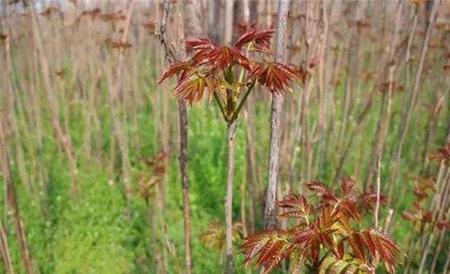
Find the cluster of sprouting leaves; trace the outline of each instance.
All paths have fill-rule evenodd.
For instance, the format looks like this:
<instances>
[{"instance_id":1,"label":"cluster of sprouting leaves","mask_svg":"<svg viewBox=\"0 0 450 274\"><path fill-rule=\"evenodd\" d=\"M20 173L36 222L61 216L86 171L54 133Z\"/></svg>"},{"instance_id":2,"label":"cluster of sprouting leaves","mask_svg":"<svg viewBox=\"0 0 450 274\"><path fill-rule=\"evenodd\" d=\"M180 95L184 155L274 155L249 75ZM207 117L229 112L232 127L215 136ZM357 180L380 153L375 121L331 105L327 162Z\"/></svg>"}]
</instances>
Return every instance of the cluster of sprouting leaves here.
<instances>
[{"instance_id":1,"label":"cluster of sprouting leaves","mask_svg":"<svg viewBox=\"0 0 450 274\"><path fill-rule=\"evenodd\" d=\"M248 265L252 260L262 267L265 273L269 272L283 260L289 260L295 269L304 265L313 273L374 273L379 261L383 262L386 268L390 273L394 272L394 265L400 261L400 250L396 243L380 228L359 229L359 225L363 212L369 212L374 208L377 201L385 203L385 196L377 197L376 193L360 192L355 189L354 182L347 178L342 180L338 193L331 190L322 183L318 182L312 182L307 184L308 189L314 194L309 197L298 194L290 194L277 202L280 209L280 217L293 219L292 226L288 229L278 229L268 230L251 235L245 239L241 247L245 257L244 264Z\"/></svg>"},{"instance_id":2,"label":"cluster of sprouting leaves","mask_svg":"<svg viewBox=\"0 0 450 274\"><path fill-rule=\"evenodd\" d=\"M166 174L167 154L165 151L160 151L155 155L151 157L141 159L142 171L139 172L136 179L138 184L137 187L138 194L148 203L151 196L153 195L154 189L157 185L162 183L164 175Z\"/></svg>"},{"instance_id":3,"label":"cluster of sprouting leaves","mask_svg":"<svg viewBox=\"0 0 450 274\"><path fill-rule=\"evenodd\" d=\"M257 82L273 93L279 93L289 90L292 81L305 82L306 72L302 69L278 62L270 61L271 57L270 43L274 31L270 29L260 30L252 26L231 45L219 45L207 38L200 38L186 41L186 48L190 56L187 60L177 62L171 66L162 74L160 82L178 75L177 84L173 91L176 96L192 103L200 100L206 95L210 98L214 98L218 104L226 121L230 123L236 120L239 113L249 94Z\"/></svg>"},{"instance_id":4,"label":"cluster of sprouting leaves","mask_svg":"<svg viewBox=\"0 0 450 274\"><path fill-rule=\"evenodd\" d=\"M418 177L415 181L413 189L413 193L415 197L415 201L410 209L402 213L402 217L414 225L418 230L422 232L426 229L450 230L450 220L443 214L439 214L429 209L429 205L430 199L436 191L436 182L434 178L430 177ZM447 144L429 155L430 160L448 166L450 162L450 144Z\"/></svg>"},{"instance_id":5,"label":"cluster of sprouting leaves","mask_svg":"<svg viewBox=\"0 0 450 274\"><path fill-rule=\"evenodd\" d=\"M223 250L225 246L225 234L224 225L217 221L213 221L215 222L210 223L207 230L203 232L199 235L199 241L203 246L212 250L219 251ZM238 242L242 239L244 232L243 226L241 222L234 222L232 230L232 240L233 244Z\"/></svg>"},{"instance_id":6,"label":"cluster of sprouting leaves","mask_svg":"<svg viewBox=\"0 0 450 274\"><path fill-rule=\"evenodd\" d=\"M434 161L438 163L442 163L447 166L449 166L450 164L450 143L447 143L447 144L440 148L435 152L430 154L429 156L430 160Z\"/></svg>"}]
</instances>

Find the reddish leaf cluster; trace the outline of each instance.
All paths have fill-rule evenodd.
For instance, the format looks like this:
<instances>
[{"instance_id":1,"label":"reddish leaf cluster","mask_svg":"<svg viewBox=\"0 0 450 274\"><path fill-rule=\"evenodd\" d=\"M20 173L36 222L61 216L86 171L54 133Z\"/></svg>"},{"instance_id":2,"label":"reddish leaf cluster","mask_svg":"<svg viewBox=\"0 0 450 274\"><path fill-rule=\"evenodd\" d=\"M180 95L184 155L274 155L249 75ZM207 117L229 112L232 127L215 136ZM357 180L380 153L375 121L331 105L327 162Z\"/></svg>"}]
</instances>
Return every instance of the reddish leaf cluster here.
<instances>
[{"instance_id":1,"label":"reddish leaf cluster","mask_svg":"<svg viewBox=\"0 0 450 274\"><path fill-rule=\"evenodd\" d=\"M446 165L448 166L450 163L450 143L447 144L440 148L435 152L430 155L429 158L437 162L442 162Z\"/></svg>"},{"instance_id":2,"label":"reddish leaf cluster","mask_svg":"<svg viewBox=\"0 0 450 274\"><path fill-rule=\"evenodd\" d=\"M0 33L0 40L5 41L6 41L6 40L8 37L9 36L5 33Z\"/></svg>"},{"instance_id":3,"label":"reddish leaf cluster","mask_svg":"<svg viewBox=\"0 0 450 274\"><path fill-rule=\"evenodd\" d=\"M295 246L292 242L292 235L288 232L284 231L272 230L251 235L247 237L241 247L244 252L245 257L244 262L246 264L256 257L256 263L264 268L265 272L269 271L279 264L282 260L290 256L293 251Z\"/></svg>"},{"instance_id":4,"label":"reddish leaf cluster","mask_svg":"<svg viewBox=\"0 0 450 274\"><path fill-rule=\"evenodd\" d=\"M101 20L106 21L112 22L117 21L121 21L126 20L126 16L124 12L122 10L118 10L118 11L106 13L104 13L100 15L99 16Z\"/></svg>"},{"instance_id":5,"label":"reddish leaf cluster","mask_svg":"<svg viewBox=\"0 0 450 274\"><path fill-rule=\"evenodd\" d=\"M83 11L80 16L81 17L88 16L92 18L90 19L93 19L97 17L101 14L101 10L98 8L94 8L96 9L91 9Z\"/></svg>"},{"instance_id":6,"label":"reddish leaf cluster","mask_svg":"<svg viewBox=\"0 0 450 274\"><path fill-rule=\"evenodd\" d=\"M302 70L297 70L284 64L275 62L269 63L255 63L251 71L251 75L256 77L256 78L260 84L268 88L272 92L279 92L287 90L292 80L296 79L303 83L305 81L306 73Z\"/></svg>"},{"instance_id":7,"label":"reddish leaf cluster","mask_svg":"<svg viewBox=\"0 0 450 274\"><path fill-rule=\"evenodd\" d=\"M354 183L350 178L344 178L340 184L339 195L330 190L325 184L316 181L308 183L307 187L318 197L318 202L312 203L304 196L299 194L291 194L278 201L278 205L281 209L280 217L296 218L295 225L287 230L278 229L265 231L251 235L244 240L241 249L244 254L244 264L248 265L253 259L258 265L263 267L264 273L269 272L283 260L298 258L310 268L318 270L324 267L329 268L329 256L335 261L344 261L351 257L351 263L357 269L375 269L378 259L382 261L389 272L393 273L395 264L399 262L400 249L390 238L386 233L379 229L372 228L360 230L356 228L361 215L361 205L365 204L369 208L374 204L373 193L360 193L355 190ZM327 259L327 266L320 265ZM322 269L323 273L327 269Z\"/></svg>"},{"instance_id":8,"label":"reddish leaf cluster","mask_svg":"<svg viewBox=\"0 0 450 274\"><path fill-rule=\"evenodd\" d=\"M357 220L361 217L359 211L363 210L374 209L377 199L377 194L373 192L360 192L354 187L355 183L351 178L345 177L341 179L340 190L340 199L327 187L322 182L314 181L307 183L307 188L314 192L321 197L323 197L323 205L331 206L334 207L337 203L339 206L347 216ZM386 196L381 193L379 198L381 206L382 205L386 204L387 200Z\"/></svg>"},{"instance_id":9,"label":"reddish leaf cluster","mask_svg":"<svg viewBox=\"0 0 450 274\"><path fill-rule=\"evenodd\" d=\"M144 28L145 29L150 33L154 33L156 28L156 25L154 21L149 20L149 21L144 22L142 25Z\"/></svg>"},{"instance_id":10,"label":"reddish leaf cluster","mask_svg":"<svg viewBox=\"0 0 450 274\"><path fill-rule=\"evenodd\" d=\"M419 203L415 202L413 206L411 211L406 211L402 213L402 217L406 220L423 225L427 223L431 223L433 219L432 212L429 210L422 208Z\"/></svg>"},{"instance_id":11,"label":"reddish leaf cluster","mask_svg":"<svg viewBox=\"0 0 450 274\"><path fill-rule=\"evenodd\" d=\"M250 83L257 81L262 85L266 87L272 92L279 92L287 90L292 81L297 80L303 83L306 76L304 70L292 67L276 62L260 63L253 59L249 54L250 51L256 51L266 53L270 53L270 42L273 35L273 29L262 30L252 27L242 34L233 45L218 45L208 38L199 38L186 41L186 49L192 55L188 60L176 63L170 67L162 74L160 82L177 75L179 76L177 85L174 89L175 95L186 100L190 103L200 100L206 92L210 96L216 92L220 94L223 89L235 92L231 87L239 87L250 86ZM240 77L235 77L238 73L242 73Z\"/></svg>"},{"instance_id":12,"label":"reddish leaf cluster","mask_svg":"<svg viewBox=\"0 0 450 274\"><path fill-rule=\"evenodd\" d=\"M379 88L378 88L381 93L387 93L390 89L392 93L400 92L404 90L404 87L396 82L387 81L380 84Z\"/></svg>"},{"instance_id":13,"label":"reddish leaf cluster","mask_svg":"<svg viewBox=\"0 0 450 274\"><path fill-rule=\"evenodd\" d=\"M219 251L223 249L225 245L225 236L224 225L216 221L210 223L207 230L199 235L199 239L201 244L206 247L210 249L217 250ZM238 242L242 238L243 232L243 228L242 223L238 222L233 224L232 235L233 237L232 242Z\"/></svg>"},{"instance_id":14,"label":"reddish leaf cluster","mask_svg":"<svg viewBox=\"0 0 450 274\"><path fill-rule=\"evenodd\" d=\"M166 172L167 152L161 151L155 155L149 158L145 158L141 160L145 170L137 174L138 190L139 195L148 203L150 198L153 193L153 188L158 184L162 182L162 178Z\"/></svg>"},{"instance_id":15,"label":"reddish leaf cluster","mask_svg":"<svg viewBox=\"0 0 450 274\"><path fill-rule=\"evenodd\" d=\"M116 40L114 40L110 38L109 38L105 40L105 44L109 47L115 49L122 49L120 50L131 48L132 46L132 44L126 41Z\"/></svg>"},{"instance_id":16,"label":"reddish leaf cluster","mask_svg":"<svg viewBox=\"0 0 450 274\"><path fill-rule=\"evenodd\" d=\"M265 52L269 52L270 54L270 41L274 32L272 29L264 30L259 30L256 28L252 28L242 35L234 45L236 48L241 49L245 45L250 44L256 51Z\"/></svg>"},{"instance_id":17,"label":"reddish leaf cluster","mask_svg":"<svg viewBox=\"0 0 450 274\"><path fill-rule=\"evenodd\" d=\"M439 217L439 214L435 214L430 210L426 208L426 204L430 197L432 193L436 191L434 178L424 178L420 177L416 178L413 193L417 200L413 203L412 207L409 211L405 211L401 214L403 219L410 222L418 227L422 231L427 228L432 229L435 227L439 230L446 230L450 229L450 221L448 220Z\"/></svg>"},{"instance_id":18,"label":"reddish leaf cluster","mask_svg":"<svg viewBox=\"0 0 450 274\"><path fill-rule=\"evenodd\" d=\"M50 5L51 6L47 6L40 14L43 16L48 17L54 15L63 16L63 11L58 8L54 6Z\"/></svg>"},{"instance_id":19,"label":"reddish leaf cluster","mask_svg":"<svg viewBox=\"0 0 450 274\"><path fill-rule=\"evenodd\" d=\"M111 12L105 12L103 13L100 8L94 8L96 9L91 9L85 10L80 14L79 19L83 18L84 17L89 17L93 20L95 19L99 19L103 21L108 22L122 21L126 19L126 15L125 15L124 11L120 10Z\"/></svg>"}]
</instances>

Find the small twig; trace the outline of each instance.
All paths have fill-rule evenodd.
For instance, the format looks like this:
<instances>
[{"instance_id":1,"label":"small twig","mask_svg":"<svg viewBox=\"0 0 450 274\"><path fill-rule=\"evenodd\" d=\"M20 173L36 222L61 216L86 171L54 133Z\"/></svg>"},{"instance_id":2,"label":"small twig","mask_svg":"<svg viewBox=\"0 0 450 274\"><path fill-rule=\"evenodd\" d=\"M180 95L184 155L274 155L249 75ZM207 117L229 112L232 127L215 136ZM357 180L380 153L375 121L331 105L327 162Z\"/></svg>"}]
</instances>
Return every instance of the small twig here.
<instances>
[{"instance_id":1,"label":"small twig","mask_svg":"<svg viewBox=\"0 0 450 274\"><path fill-rule=\"evenodd\" d=\"M218 93L216 92L213 93L214 98L218 105L221 111L222 115L224 119L227 123L231 120L230 119L228 115L225 110L225 108L219 97Z\"/></svg>"},{"instance_id":2,"label":"small twig","mask_svg":"<svg viewBox=\"0 0 450 274\"><path fill-rule=\"evenodd\" d=\"M387 232L391 223L394 210L391 208L389 208L385 221L384 226L384 231L386 231Z\"/></svg>"},{"instance_id":3,"label":"small twig","mask_svg":"<svg viewBox=\"0 0 450 274\"><path fill-rule=\"evenodd\" d=\"M237 119L240 112L247 99L249 95L253 89L256 83L256 80L253 80L248 87L245 93L242 98L237 107L233 113L230 120L233 121L234 121Z\"/></svg>"},{"instance_id":4,"label":"small twig","mask_svg":"<svg viewBox=\"0 0 450 274\"><path fill-rule=\"evenodd\" d=\"M377 185L376 194L376 202L374 214L375 220L375 227L379 228L378 227L379 221L380 198L381 178L380 180L381 173L381 161L380 157L378 157L377 162L377 176L376 187Z\"/></svg>"}]
</instances>

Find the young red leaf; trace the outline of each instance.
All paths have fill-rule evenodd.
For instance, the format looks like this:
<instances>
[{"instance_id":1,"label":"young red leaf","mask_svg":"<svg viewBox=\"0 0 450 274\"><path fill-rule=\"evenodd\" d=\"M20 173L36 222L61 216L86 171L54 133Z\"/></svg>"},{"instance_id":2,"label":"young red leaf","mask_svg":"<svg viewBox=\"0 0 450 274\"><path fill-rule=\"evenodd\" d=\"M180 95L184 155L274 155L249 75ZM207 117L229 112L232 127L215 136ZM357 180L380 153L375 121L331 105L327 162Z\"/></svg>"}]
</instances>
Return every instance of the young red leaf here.
<instances>
[{"instance_id":1,"label":"young red leaf","mask_svg":"<svg viewBox=\"0 0 450 274\"><path fill-rule=\"evenodd\" d=\"M256 78L260 84L266 86L271 92L276 93L281 93L282 91L286 91L292 81L297 80L302 80L301 75L293 68L283 64L276 62L270 63L256 63L253 67L251 71L250 75L256 77Z\"/></svg>"},{"instance_id":2,"label":"young red leaf","mask_svg":"<svg viewBox=\"0 0 450 274\"><path fill-rule=\"evenodd\" d=\"M359 208L358 208L357 204L353 201L352 197L345 197L341 199L339 199L332 194L330 193L325 193L321 196L322 200L322 207L327 207L335 212L338 212L344 216L347 217L351 218L355 220L359 220L360 218Z\"/></svg>"},{"instance_id":3,"label":"young red leaf","mask_svg":"<svg viewBox=\"0 0 450 274\"><path fill-rule=\"evenodd\" d=\"M258 28L252 28L248 30L248 31L241 35L237 42L233 45L237 48L240 49L245 45L250 43L254 46L255 50L260 51L266 52L270 50L270 41L273 35L274 31L273 29L261 30L256 29Z\"/></svg>"},{"instance_id":4,"label":"young red leaf","mask_svg":"<svg viewBox=\"0 0 450 274\"><path fill-rule=\"evenodd\" d=\"M209 51L205 54L197 54L193 57L193 61L194 65L204 65L208 66L212 70L223 70L228 68L233 65L238 64L247 70L250 70L250 62L238 49L234 47L223 46L221 47L217 47Z\"/></svg>"},{"instance_id":5,"label":"young red leaf","mask_svg":"<svg viewBox=\"0 0 450 274\"><path fill-rule=\"evenodd\" d=\"M441 221L436 222L436 225L439 230L450 230L450 221L443 220Z\"/></svg>"},{"instance_id":6,"label":"young red leaf","mask_svg":"<svg viewBox=\"0 0 450 274\"><path fill-rule=\"evenodd\" d=\"M189 70L193 69L192 64L189 62L179 62L172 65L162 74L158 83L159 84L161 83L168 78L172 77L177 74L180 73L180 80L183 79L186 74Z\"/></svg>"},{"instance_id":7,"label":"young red leaf","mask_svg":"<svg viewBox=\"0 0 450 274\"><path fill-rule=\"evenodd\" d=\"M246 265L253 259L257 257L256 262L259 265L264 268L264 273L268 272L278 265L280 261L286 258L292 254L294 246L289 240L289 233L282 230L271 230L251 235L244 239L244 242L241 246L241 250L244 254L244 264Z\"/></svg>"},{"instance_id":8,"label":"young red leaf","mask_svg":"<svg viewBox=\"0 0 450 274\"><path fill-rule=\"evenodd\" d=\"M402 213L402 217L404 220L411 221L415 221L416 219L416 218L412 213L408 212L404 212Z\"/></svg>"},{"instance_id":9,"label":"young red leaf","mask_svg":"<svg viewBox=\"0 0 450 274\"><path fill-rule=\"evenodd\" d=\"M360 237L359 233L352 233L347 239L353 252L353 255L357 258L364 262L366 261L365 257L364 248L365 244L363 239Z\"/></svg>"},{"instance_id":10,"label":"young red leaf","mask_svg":"<svg viewBox=\"0 0 450 274\"><path fill-rule=\"evenodd\" d=\"M394 243L386 233L380 230L374 229L369 229L371 230L361 232L360 235L364 240L366 247L371 254L378 254L380 258L384 263L389 273L393 273L393 269L394 264L399 262L400 250L398 246Z\"/></svg>"},{"instance_id":11,"label":"young red leaf","mask_svg":"<svg viewBox=\"0 0 450 274\"><path fill-rule=\"evenodd\" d=\"M312 205L310 205L304 196L297 194L290 194L290 195L277 202L278 206L281 208L285 209L289 209L289 210L282 213L281 215L282 217L301 218L306 217L311 213L313 209Z\"/></svg>"},{"instance_id":12,"label":"young red leaf","mask_svg":"<svg viewBox=\"0 0 450 274\"><path fill-rule=\"evenodd\" d=\"M202 98L206 89L210 95L212 95L215 89L216 84L214 79L212 79L202 76L198 73L191 74L192 75L181 80L174 90L174 94L178 97L186 100L190 103L198 101Z\"/></svg>"},{"instance_id":13,"label":"young red leaf","mask_svg":"<svg viewBox=\"0 0 450 274\"><path fill-rule=\"evenodd\" d=\"M212 50L218 46L211 40L207 38L197 38L199 39L187 40L186 43L186 50L189 51L201 52L205 53L205 54L211 50Z\"/></svg>"},{"instance_id":14,"label":"young red leaf","mask_svg":"<svg viewBox=\"0 0 450 274\"><path fill-rule=\"evenodd\" d=\"M368 209L374 209L375 205L377 201L377 194L375 193L369 192L365 192L361 194L360 194L357 199L361 207L361 208ZM379 200L381 205L385 205L387 202L387 197L384 195L380 194Z\"/></svg>"},{"instance_id":15,"label":"young red leaf","mask_svg":"<svg viewBox=\"0 0 450 274\"><path fill-rule=\"evenodd\" d=\"M327 186L323 183L318 181L312 181L308 183L306 183L307 188L312 191L318 194L330 193L330 191Z\"/></svg>"},{"instance_id":16,"label":"young red leaf","mask_svg":"<svg viewBox=\"0 0 450 274\"><path fill-rule=\"evenodd\" d=\"M235 47L223 46L219 46L215 44L212 40L203 38L186 41L186 47L188 51L193 51L195 55L191 58L193 67L194 66L206 65L211 71L218 70L222 70L227 68L235 64L239 64L245 68L245 69L250 70L250 63L248 59L241 53L239 48Z\"/></svg>"},{"instance_id":17,"label":"young red leaf","mask_svg":"<svg viewBox=\"0 0 450 274\"><path fill-rule=\"evenodd\" d=\"M341 179L341 183L340 187L342 192L344 195L348 195L352 190L354 186L355 182L350 178L349 177L345 177Z\"/></svg>"}]
</instances>

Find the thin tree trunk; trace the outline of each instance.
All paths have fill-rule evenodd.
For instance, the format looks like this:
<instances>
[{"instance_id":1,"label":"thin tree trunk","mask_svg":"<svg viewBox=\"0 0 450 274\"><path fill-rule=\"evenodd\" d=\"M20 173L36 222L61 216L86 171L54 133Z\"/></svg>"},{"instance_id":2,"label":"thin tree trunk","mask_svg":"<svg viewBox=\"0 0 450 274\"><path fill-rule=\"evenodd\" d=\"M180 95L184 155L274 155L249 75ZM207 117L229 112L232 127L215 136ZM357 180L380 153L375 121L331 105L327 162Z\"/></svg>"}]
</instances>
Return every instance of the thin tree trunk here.
<instances>
[{"instance_id":1,"label":"thin tree trunk","mask_svg":"<svg viewBox=\"0 0 450 274\"><path fill-rule=\"evenodd\" d=\"M394 58L390 59L388 55L383 55L383 56L379 63L380 65L377 71L377 77L375 81L372 89L369 93L367 97L368 97L363 104L361 113L356 118L355 124L355 128L347 134L347 140L339 157L333 182L336 183L341 176L345 161L356 136L363 128L364 122L370 111L371 110L375 94L378 90L379 85L384 78L385 73L384 72L388 70L391 60L397 61L402 53L403 53L403 49L406 45L406 40L405 40L399 44L395 50Z\"/></svg>"},{"instance_id":2,"label":"thin tree trunk","mask_svg":"<svg viewBox=\"0 0 450 274\"><path fill-rule=\"evenodd\" d=\"M13 79L11 59L10 52L10 46L8 18L8 13L5 9L6 16L5 14L6 19L2 26L6 34L6 36L3 42L3 59L4 65L2 70L3 82L4 86L2 87L4 91L5 97L7 119L8 119L13 131L14 137L15 150L16 158L16 162L18 166L18 171L20 179L23 183L27 185L28 190L31 192L32 188L30 182L29 177L26 171L25 160L23 148L20 139L19 127L18 118L15 112L15 106L16 102L15 95L13 88Z\"/></svg>"},{"instance_id":3,"label":"thin tree trunk","mask_svg":"<svg viewBox=\"0 0 450 274\"><path fill-rule=\"evenodd\" d=\"M247 180L246 180L249 197L249 228L248 226L250 232L253 233L255 229L256 221L257 204L259 191L259 183L256 160L254 142L254 132L253 110L253 100L254 98L251 93L248 99L246 106L246 111L244 115L246 122L246 152L247 162Z\"/></svg>"},{"instance_id":4,"label":"thin tree trunk","mask_svg":"<svg viewBox=\"0 0 450 274\"><path fill-rule=\"evenodd\" d=\"M329 142L330 134L327 134L329 130L327 125L328 119L328 112L329 108L328 103L329 92L326 92L327 84L325 80L327 75L326 65L328 57L327 54L329 39L329 24L327 8L328 2L324 1L322 4L323 38L320 42L320 55L319 72L318 81L319 107L319 123L318 128L320 141L319 141L317 165L317 174L319 174L325 160L326 155L327 145ZM320 13L317 16L318 20L320 17Z\"/></svg>"},{"instance_id":5,"label":"thin tree trunk","mask_svg":"<svg viewBox=\"0 0 450 274\"><path fill-rule=\"evenodd\" d=\"M433 109L431 110L425 132L424 146L421 157L421 161L423 162L423 165L421 173L424 174L426 173L428 166L428 160L427 156L429 152L430 145L434 139L435 132L438 125L439 115L442 108L445 103L446 98L448 98L448 94L450 94L450 90L447 90L446 94L438 97L432 105Z\"/></svg>"},{"instance_id":6,"label":"thin tree trunk","mask_svg":"<svg viewBox=\"0 0 450 274\"><path fill-rule=\"evenodd\" d=\"M181 182L183 206L184 239L185 251L184 257L185 261L185 273L190 274L192 271L191 225L190 212L189 189L189 184L187 168L188 158L188 128L187 109L185 101L178 99L178 107L180 139L179 148L180 148L179 155ZM166 58L172 65L176 60L175 53L169 49L169 47L166 35L166 31L170 6L170 0L164 0L162 4L162 12L159 32L159 38ZM179 17L178 32L178 36L181 42L184 43L184 15L183 10L185 9L179 7L177 13ZM182 59L185 55L185 51L184 46L180 46L178 54ZM184 0L182 3L185 4Z\"/></svg>"},{"instance_id":7,"label":"thin tree trunk","mask_svg":"<svg viewBox=\"0 0 450 274\"><path fill-rule=\"evenodd\" d=\"M7 139L6 124L5 125L6 119L4 111L0 111L0 161L1 171L4 179L6 192L6 197L5 197L9 214L12 215L18 242L19 242L20 259L21 259L27 274L31 274L34 273L32 259L27 245L25 229L21 220L20 214L16 197L16 193L14 185L12 179L10 171L9 161L7 151L7 144L6 137Z\"/></svg>"},{"instance_id":8,"label":"thin tree trunk","mask_svg":"<svg viewBox=\"0 0 450 274\"><path fill-rule=\"evenodd\" d=\"M257 174L256 169L255 146L253 136L254 136L253 103L254 97L251 93L248 98L246 103L244 115L246 130L246 185L247 192L246 193L248 198L248 210L249 210L247 226L245 227L247 231L253 233L255 229L256 215L256 204L257 198L256 183L259 183L258 176L258 172ZM241 2L243 11L242 12L242 19L244 23L248 26L250 22L250 5L249 0L242 0ZM245 213L245 209L241 212Z\"/></svg>"},{"instance_id":9,"label":"thin tree trunk","mask_svg":"<svg viewBox=\"0 0 450 274\"><path fill-rule=\"evenodd\" d=\"M226 254L225 273L229 274L233 273L233 261L232 238L232 208L233 190L234 170L235 138L235 134L237 122L235 121L228 125L227 132L227 150L228 154L227 167L227 183L226 187L225 210L225 221L226 225L225 230Z\"/></svg>"},{"instance_id":10,"label":"thin tree trunk","mask_svg":"<svg viewBox=\"0 0 450 274\"><path fill-rule=\"evenodd\" d=\"M450 249L448 249L447 255L447 259L443 268L443 273L450 273L447 271L450 271L450 267L449 269L450 263Z\"/></svg>"},{"instance_id":11,"label":"thin tree trunk","mask_svg":"<svg viewBox=\"0 0 450 274\"><path fill-rule=\"evenodd\" d=\"M112 123L115 137L120 151L122 172L122 179L124 187L124 196L127 203L128 203L131 192L130 177L131 179L131 166L129 158L128 138L126 132L124 132L124 124L121 118L119 99L120 95L125 93L123 80L125 65L123 52L124 48L120 48L117 63L117 70L112 69L111 74L108 74L109 78L108 80L109 86L108 91ZM131 16L134 6L134 1L130 1L127 8L127 13L120 42L125 43L127 39Z\"/></svg>"},{"instance_id":12,"label":"thin tree trunk","mask_svg":"<svg viewBox=\"0 0 450 274\"><path fill-rule=\"evenodd\" d=\"M5 270L6 274L14 274L14 269L12 264L9 250L8 245L7 236L6 232L2 223L0 223L0 251L4 265Z\"/></svg>"},{"instance_id":13,"label":"thin tree trunk","mask_svg":"<svg viewBox=\"0 0 450 274\"><path fill-rule=\"evenodd\" d=\"M433 6L430 17L430 23L427 28L425 37L423 41L422 48L419 65L416 76L413 88L407 104L405 104L406 108L404 112L400 126L398 141L398 145L396 147L394 155L395 159L393 162L394 164L391 174L390 179L390 183L388 187L388 200L390 203L392 196L393 192L393 186L396 182L399 174L403 143L406 137L412 115L413 110L416 104L422 77L422 73L424 66L425 60L428 50L428 45L432 32L432 27L433 29L435 15L439 5L439 2L435 2Z\"/></svg>"},{"instance_id":14,"label":"thin tree trunk","mask_svg":"<svg viewBox=\"0 0 450 274\"><path fill-rule=\"evenodd\" d=\"M230 44L232 40L233 30L233 12L234 0L225 0L225 18L224 43L226 44Z\"/></svg>"},{"instance_id":15,"label":"thin tree trunk","mask_svg":"<svg viewBox=\"0 0 450 274\"><path fill-rule=\"evenodd\" d=\"M191 225L190 214L189 187L189 183L187 169L188 149L188 132L187 134L188 125L186 103L180 99L178 102L179 117L180 137L180 153L179 157L181 180L182 186L183 208L184 237L185 251L185 273L191 273L192 264L191 260Z\"/></svg>"},{"instance_id":16,"label":"thin tree trunk","mask_svg":"<svg viewBox=\"0 0 450 274\"><path fill-rule=\"evenodd\" d=\"M433 220L442 220L445 215L444 208L445 210L450 190L450 169L447 168L446 172L444 172L443 181L443 185L441 189L437 188L436 204L435 202L436 207L434 207L433 214ZM417 274L422 274L424 269L426 260L428 256L428 252L432 245L434 236L437 231L436 227L432 227L425 246L422 248L421 257L421 261L419 269ZM440 186L440 182L437 182L437 185Z\"/></svg>"},{"instance_id":17,"label":"thin tree trunk","mask_svg":"<svg viewBox=\"0 0 450 274\"><path fill-rule=\"evenodd\" d=\"M220 7L221 6L220 1L208 1L208 35L213 41L218 42L220 41L221 37L220 38L221 30L220 25L222 14Z\"/></svg>"},{"instance_id":18,"label":"thin tree trunk","mask_svg":"<svg viewBox=\"0 0 450 274\"><path fill-rule=\"evenodd\" d=\"M364 181L365 190L369 190L372 185L372 181L376 173L377 161L381 161L384 148L390 123L392 108L392 97L394 81L394 74L396 71L397 64L394 64L388 68L388 84L389 82L388 90L383 93L380 106L380 111L377 120L377 126L373 141L371 157L369 159L369 165L367 169L366 179ZM400 19L402 15L402 4L397 2L396 19L394 25L394 30L392 36L392 45L390 55L390 59L393 60L395 52L394 49L398 40L400 24ZM384 109L386 104L386 110Z\"/></svg>"},{"instance_id":19,"label":"thin tree trunk","mask_svg":"<svg viewBox=\"0 0 450 274\"><path fill-rule=\"evenodd\" d=\"M47 56L45 55L43 41L40 33L39 24L36 11L33 5L31 5L32 23L32 31L35 38L36 46L38 53L43 79L45 89L51 113L51 118L52 126L54 127L55 135L64 151L69 162L69 165L72 182L72 191L77 194L77 185L76 181L77 173L77 165L71 140L69 134L65 131L61 125L58 109L57 95L50 80L49 66Z\"/></svg>"},{"instance_id":20,"label":"thin tree trunk","mask_svg":"<svg viewBox=\"0 0 450 274\"><path fill-rule=\"evenodd\" d=\"M271 123L270 144L268 174L268 181L264 222L264 227L267 229L274 228L276 225L275 206L277 186L278 177L280 140L281 130L280 126L281 124L281 114L283 103L283 98L281 94L272 93ZM278 21L276 39L276 62L284 62L286 58L285 50L286 46L287 30L287 18L289 7L289 0L280 0L278 10Z\"/></svg>"}]
</instances>

